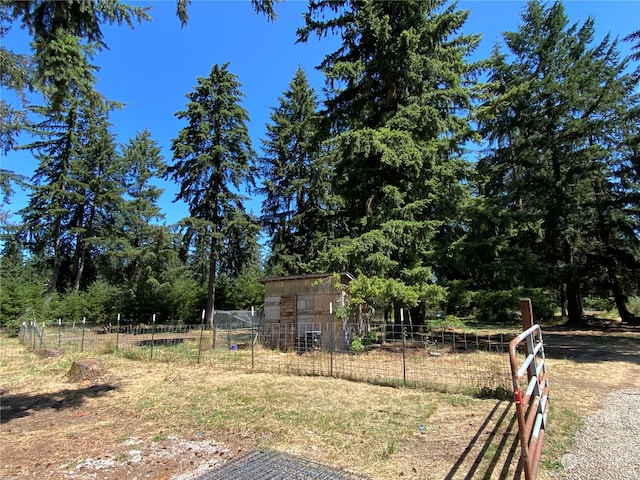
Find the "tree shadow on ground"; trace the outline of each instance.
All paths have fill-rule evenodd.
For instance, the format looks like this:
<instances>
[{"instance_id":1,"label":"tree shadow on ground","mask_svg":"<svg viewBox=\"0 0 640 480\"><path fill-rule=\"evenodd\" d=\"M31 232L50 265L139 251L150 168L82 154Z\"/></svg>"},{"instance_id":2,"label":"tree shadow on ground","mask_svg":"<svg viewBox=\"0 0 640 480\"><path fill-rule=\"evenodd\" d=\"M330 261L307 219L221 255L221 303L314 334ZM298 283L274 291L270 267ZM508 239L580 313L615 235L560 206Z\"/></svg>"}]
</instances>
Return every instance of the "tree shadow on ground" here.
<instances>
[{"instance_id":1,"label":"tree shadow on ground","mask_svg":"<svg viewBox=\"0 0 640 480\"><path fill-rule=\"evenodd\" d=\"M116 386L108 385L96 385L75 389L70 388L61 390L57 392L31 395L27 394L8 394L5 392L0 392L0 423L5 424L13 420L31 415L37 411L51 409L55 411L60 410L79 407L83 405L87 398L96 398L116 389Z\"/></svg>"},{"instance_id":2,"label":"tree shadow on ground","mask_svg":"<svg viewBox=\"0 0 640 480\"><path fill-rule=\"evenodd\" d=\"M640 335L629 335L630 332L620 332L608 330L601 330L579 331L564 329L560 330L556 329L549 331L543 328L543 335L546 357L554 359L566 359L584 363L592 363L612 361L630 362L640 365Z\"/></svg>"},{"instance_id":3,"label":"tree shadow on ground","mask_svg":"<svg viewBox=\"0 0 640 480\"><path fill-rule=\"evenodd\" d=\"M518 426L513 402L498 401L478 429L461 455L443 480L463 479L468 480L477 479L488 480L495 478L504 479L511 478L515 480L522 478L523 469L518 432Z\"/></svg>"}]
</instances>

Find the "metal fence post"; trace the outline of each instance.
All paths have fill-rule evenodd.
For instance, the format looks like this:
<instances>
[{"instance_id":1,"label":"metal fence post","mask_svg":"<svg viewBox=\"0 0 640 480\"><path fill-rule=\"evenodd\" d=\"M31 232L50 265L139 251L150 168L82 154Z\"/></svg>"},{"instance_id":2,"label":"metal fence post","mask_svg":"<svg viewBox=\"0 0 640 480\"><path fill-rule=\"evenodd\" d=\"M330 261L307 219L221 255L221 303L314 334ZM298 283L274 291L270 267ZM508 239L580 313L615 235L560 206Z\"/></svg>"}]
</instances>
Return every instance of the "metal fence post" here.
<instances>
[{"instance_id":1,"label":"metal fence post","mask_svg":"<svg viewBox=\"0 0 640 480\"><path fill-rule=\"evenodd\" d=\"M254 329L255 311L253 305L251 308L251 339L250 337L251 345L251 368L253 371L254 367Z\"/></svg>"},{"instance_id":2,"label":"metal fence post","mask_svg":"<svg viewBox=\"0 0 640 480\"><path fill-rule=\"evenodd\" d=\"M81 352L83 352L84 348L85 329L86 321L86 317L83 317L82 324L81 346Z\"/></svg>"},{"instance_id":3,"label":"metal fence post","mask_svg":"<svg viewBox=\"0 0 640 480\"><path fill-rule=\"evenodd\" d=\"M406 331L404 323L404 317L403 308L400 308L401 333L402 339L402 353L403 375L403 386L406 386L406 343L405 339L406 335Z\"/></svg>"},{"instance_id":4,"label":"metal fence post","mask_svg":"<svg viewBox=\"0 0 640 480\"><path fill-rule=\"evenodd\" d=\"M200 327L200 336L199 340L198 349L197 363L200 364L200 360L202 347L203 334L205 317L205 310L202 310L201 322Z\"/></svg>"},{"instance_id":5,"label":"metal fence post","mask_svg":"<svg viewBox=\"0 0 640 480\"><path fill-rule=\"evenodd\" d=\"M117 314L117 318L116 343L116 351L119 350L119 341L120 325L121 313Z\"/></svg>"},{"instance_id":6,"label":"metal fence post","mask_svg":"<svg viewBox=\"0 0 640 480\"><path fill-rule=\"evenodd\" d=\"M156 318L156 314L153 314L152 319L152 331L151 342L150 355L151 361L153 358L154 340L155 334Z\"/></svg>"},{"instance_id":7,"label":"metal fence post","mask_svg":"<svg viewBox=\"0 0 640 480\"><path fill-rule=\"evenodd\" d=\"M216 345L216 337L217 323L215 320L215 315L216 313L214 308L212 311L212 335L213 333L212 342L212 350L215 349Z\"/></svg>"},{"instance_id":8,"label":"metal fence post","mask_svg":"<svg viewBox=\"0 0 640 480\"><path fill-rule=\"evenodd\" d=\"M331 301L329 307L329 318L330 338L329 342L330 356L330 376L333 377L333 362L334 340L333 317L333 309Z\"/></svg>"},{"instance_id":9,"label":"metal fence post","mask_svg":"<svg viewBox=\"0 0 640 480\"><path fill-rule=\"evenodd\" d=\"M61 348L61 330L62 326L61 322L61 318L58 318L57 325L58 323L58 348Z\"/></svg>"}]
</instances>

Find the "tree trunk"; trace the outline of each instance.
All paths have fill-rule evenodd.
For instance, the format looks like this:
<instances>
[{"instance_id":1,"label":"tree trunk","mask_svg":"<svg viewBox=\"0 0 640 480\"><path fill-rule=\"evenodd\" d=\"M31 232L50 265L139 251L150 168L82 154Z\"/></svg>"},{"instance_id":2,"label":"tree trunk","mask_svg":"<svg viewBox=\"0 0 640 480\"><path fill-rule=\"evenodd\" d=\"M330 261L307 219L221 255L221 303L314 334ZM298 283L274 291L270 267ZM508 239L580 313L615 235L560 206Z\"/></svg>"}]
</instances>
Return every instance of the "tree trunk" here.
<instances>
[{"instance_id":1,"label":"tree trunk","mask_svg":"<svg viewBox=\"0 0 640 480\"><path fill-rule=\"evenodd\" d=\"M87 238L93 235L93 224L95 217L95 206L92 205L90 209L90 213L88 221L83 232L78 233L76 248L76 269L73 287L74 292L79 292L86 261L87 251L86 238ZM84 213L84 204L80 210L80 224L82 225Z\"/></svg>"},{"instance_id":2,"label":"tree trunk","mask_svg":"<svg viewBox=\"0 0 640 480\"><path fill-rule=\"evenodd\" d=\"M211 326L213 335L212 348L215 348L215 329L214 320L215 298L216 264L217 260L216 256L217 252L216 248L217 244L215 237L211 238L211 244L209 262L209 270L207 290L207 297L205 313L205 323Z\"/></svg>"},{"instance_id":3,"label":"tree trunk","mask_svg":"<svg viewBox=\"0 0 640 480\"><path fill-rule=\"evenodd\" d=\"M567 301L568 319L566 325L571 326L580 326L584 324L583 319L583 314L582 301L578 282L572 277L567 284L566 288L567 290Z\"/></svg>"},{"instance_id":4,"label":"tree trunk","mask_svg":"<svg viewBox=\"0 0 640 480\"><path fill-rule=\"evenodd\" d=\"M604 247L603 262L606 268L609 284L618 312L623 323L633 323L635 319L634 315L627 309L626 304L627 298L622 289L617 276L617 264L611 244L610 231L605 221L603 208L598 207L598 229L601 241ZM601 190L594 186L595 195L597 196L602 194Z\"/></svg>"},{"instance_id":5,"label":"tree trunk","mask_svg":"<svg viewBox=\"0 0 640 480\"><path fill-rule=\"evenodd\" d=\"M59 216L55 221L54 236L54 254L52 271L48 282L46 294L46 301L49 302L56 290L62 262L61 241L61 220Z\"/></svg>"},{"instance_id":6,"label":"tree trunk","mask_svg":"<svg viewBox=\"0 0 640 480\"><path fill-rule=\"evenodd\" d=\"M419 305L410 309L411 319L412 325L425 325L426 321L426 314L425 307L424 303L420 303Z\"/></svg>"},{"instance_id":7,"label":"tree trunk","mask_svg":"<svg viewBox=\"0 0 640 480\"><path fill-rule=\"evenodd\" d=\"M622 323L635 323L635 317L627 308L626 304L627 298L624 294L612 266L607 264L607 271L611 288L615 303L621 319Z\"/></svg>"},{"instance_id":8,"label":"tree trunk","mask_svg":"<svg viewBox=\"0 0 640 480\"><path fill-rule=\"evenodd\" d=\"M566 285L567 307L568 319L566 324L570 326L580 326L584 324L583 319L583 308L579 282L573 269L574 269L573 258L571 246L566 239L563 243L563 253L565 265L567 265L569 270L566 274Z\"/></svg>"},{"instance_id":9,"label":"tree trunk","mask_svg":"<svg viewBox=\"0 0 640 480\"><path fill-rule=\"evenodd\" d=\"M567 318L566 299L566 292L565 285L561 284L559 288L560 288L560 300L561 312L561 316L563 319Z\"/></svg>"}]
</instances>

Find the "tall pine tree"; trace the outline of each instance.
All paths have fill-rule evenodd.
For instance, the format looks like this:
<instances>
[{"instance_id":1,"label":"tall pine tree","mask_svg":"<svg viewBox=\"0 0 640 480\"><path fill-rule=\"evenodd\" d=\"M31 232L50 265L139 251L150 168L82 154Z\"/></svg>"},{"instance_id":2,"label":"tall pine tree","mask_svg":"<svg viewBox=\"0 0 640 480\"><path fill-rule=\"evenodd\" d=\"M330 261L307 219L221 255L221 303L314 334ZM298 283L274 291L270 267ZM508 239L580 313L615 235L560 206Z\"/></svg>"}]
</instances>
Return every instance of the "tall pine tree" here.
<instances>
[{"instance_id":1,"label":"tall pine tree","mask_svg":"<svg viewBox=\"0 0 640 480\"><path fill-rule=\"evenodd\" d=\"M260 160L264 199L262 209L262 223L270 240L270 250L266 267L269 275L292 275L311 272L312 263L330 236L331 214L335 209L331 193L331 170L321 150L320 117L317 112L318 105L315 93L308 83L306 73L299 67L287 90L279 100L279 105L273 109L263 145L264 155Z\"/></svg>"},{"instance_id":2,"label":"tall pine tree","mask_svg":"<svg viewBox=\"0 0 640 480\"><path fill-rule=\"evenodd\" d=\"M331 152L335 166L335 188L344 205L339 221L341 236L325 260L332 269L348 269L374 279L384 279L412 291L403 298L418 298L420 302L406 306L417 307L413 317L420 322L426 305L442 298L442 288L434 284L439 267L445 260L437 255L457 229L462 205L469 194L464 184L471 168L462 158L465 142L471 138L471 128L465 116L471 107L471 92L467 83L471 70L466 58L478 43L479 37L458 34L469 14L439 1L376 2L372 1L313 2L306 17L306 26L299 31L299 41L306 41L310 35L339 34L342 40L341 48L327 56L321 64L329 89L326 111L331 123ZM404 303L398 297L396 307Z\"/></svg>"},{"instance_id":3,"label":"tall pine tree","mask_svg":"<svg viewBox=\"0 0 640 480\"><path fill-rule=\"evenodd\" d=\"M606 265L612 254L613 240L617 234L609 235L608 230L614 225L628 224L630 217L624 219L602 199L614 193L616 171L620 168L619 139L616 131L622 105L629 105L632 82L616 49L616 42L606 37L601 43L594 43L594 21L591 17L583 23L570 25L562 3L558 2L548 7L538 1L531 1L522 15L522 23L517 31L504 33L504 40L509 53L503 55L498 48L490 60L490 79L486 90L487 100L478 114L483 135L489 142L490 149L479 164L479 171L486 176L485 192L507 211L520 212L527 221L540 224L542 261L546 267L539 279L539 286L549 286L556 289L567 308L569 323L578 325L582 320L582 290L603 269L613 274L616 262Z\"/></svg>"},{"instance_id":4,"label":"tall pine tree","mask_svg":"<svg viewBox=\"0 0 640 480\"><path fill-rule=\"evenodd\" d=\"M100 103L102 98L96 91L93 76L95 68L91 63L94 53L107 48L102 31L103 24L126 24L133 27L133 23L151 19L147 13L149 7L132 6L116 0L70 0L63 2L54 2L45 0L25 1L12 1L2 2L10 18L21 23L28 31L33 38L33 62L34 68L33 85L43 93L55 111L62 106L70 91L77 91L85 100Z\"/></svg>"},{"instance_id":5,"label":"tall pine tree","mask_svg":"<svg viewBox=\"0 0 640 480\"><path fill-rule=\"evenodd\" d=\"M47 290L48 298L57 290L71 289L76 292L96 278L95 264L97 257L104 254L103 246L111 235L115 216L121 208L122 180L123 172L115 150L114 137L109 131L108 115L107 111L100 112L78 101L70 101L63 111L52 110L49 106L35 109L46 116L39 124L37 132L43 139L25 147L31 149L40 163L33 178L34 186L29 198L29 203L21 212L23 216L22 236L36 257L51 269Z\"/></svg>"},{"instance_id":6,"label":"tall pine tree","mask_svg":"<svg viewBox=\"0 0 640 480\"><path fill-rule=\"evenodd\" d=\"M180 190L175 199L182 199L188 204L190 216L182 222L187 230L185 238L194 243L206 260L207 303L205 315L207 323L213 325L215 285L222 259L229 254L234 258L242 258L242 252L233 251L238 244L230 240L237 239L239 230L251 232L251 218L246 214L243 203L244 197L239 193L239 189L253 183L255 154L252 148L247 126L248 114L241 104L242 94L237 76L229 71L228 64L213 66L208 77L199 77L193 91L186 95L188 101L185 110L177 112L176 116L188 123L172 142L174 164L168 167L167 176L180 184Z\"/></svg>"},{"instance_id":7,"label":"tall pine tree","mask_svg":"<svg viewBox=\"0 0 640 480\"><path fill-rule=\"evenodd\" d=\"M151 313L159 295L158 287L163 283L162 277L165 273L171 258L177 256L177 251L172 253L169 239L170 235L168 227L158 224L163 218L158 202L163 190L154 185L153 181L164 174L166 167L162 157L160 147L146 128L122 146L121 164L123 169L122 184L124 189L121 208L114 220L117 233L108 238L110 254L102 266L107 277L114 283L124 286L129 296L128 303L132 306L130 311L138 316Z\"/></svg>"}]
</instances>

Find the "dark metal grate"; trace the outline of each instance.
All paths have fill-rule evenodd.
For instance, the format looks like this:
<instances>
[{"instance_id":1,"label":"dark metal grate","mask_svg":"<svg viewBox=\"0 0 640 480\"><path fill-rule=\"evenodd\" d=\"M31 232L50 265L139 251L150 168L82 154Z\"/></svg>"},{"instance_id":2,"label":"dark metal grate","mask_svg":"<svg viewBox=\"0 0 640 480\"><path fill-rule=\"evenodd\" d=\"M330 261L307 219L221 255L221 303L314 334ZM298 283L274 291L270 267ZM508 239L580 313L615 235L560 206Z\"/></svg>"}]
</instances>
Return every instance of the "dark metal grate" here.
<instances>
[{"instance_id":1,"label":"dark metal grate","mask_svg":"<svg viewBox=\"0 0 640 480\"><path fill-rule=\"evenodd\" d=\"M256 450L233 460L226 464L199 477L198 480L306 480L311 479L334 480L366 480L368 477L343 470L281 452Z\"/></svg>"}]
</instances>

